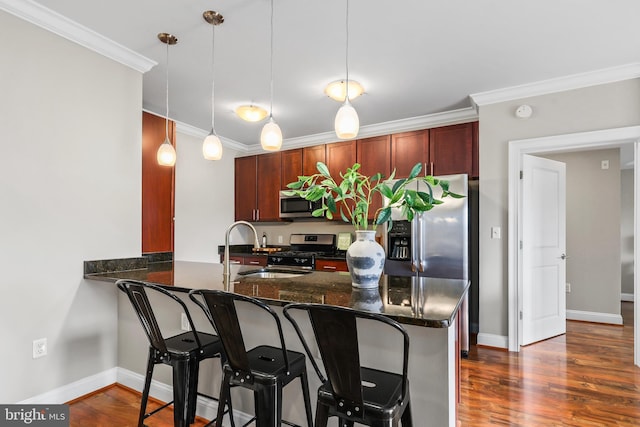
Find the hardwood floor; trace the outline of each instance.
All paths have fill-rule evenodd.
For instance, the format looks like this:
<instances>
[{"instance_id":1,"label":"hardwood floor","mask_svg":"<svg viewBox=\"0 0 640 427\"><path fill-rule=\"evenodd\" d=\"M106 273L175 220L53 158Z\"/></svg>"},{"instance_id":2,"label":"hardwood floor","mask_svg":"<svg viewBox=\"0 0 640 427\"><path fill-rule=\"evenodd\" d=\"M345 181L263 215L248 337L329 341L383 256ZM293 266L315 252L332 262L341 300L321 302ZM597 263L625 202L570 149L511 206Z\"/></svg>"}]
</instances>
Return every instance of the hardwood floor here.
<instances>
[{"instance_id":1,"label":"hardwood floor","mask_svg":"<svg viewBox=\"0 0 640 427\"><path fill-rule=\"evenodd\" d=\"M633 366L633 303L622 303L624 327L571 321L567 322L567 334L525 347L519 354L493 349L472 347L469 358L462 361L461 404L459 410L460 426L471 427L500 425L529 427L550 426L600 427L605 426L640 426L640 368ZM70 404L70 427L116 427L135 426L139 407L140 394L118 385L101 390ZM172 410L167 409L147 419L146 424L151 427L172 427ZM203 426L207 423L200 418L194 426ZM415 427L422 427L418 420L414 420ZM158 402L150 402L150 408Z\"/></svg>"},{"instance_id":2,"label":"hardwood floor","mask_svg":"<svg viewBox=\"0 0 640 427\"><path fill-rule=\"evenodd\" d=\"M486 426L490 425L523 426L640 426L640 368L633 366L633 303L622 303L624 326L614 326L572 321L567 321L567 334L525 347L519 354L484 348L475 348L468 360L462 361L462 385L459 418L462 426Z\"/></svg>"}]
</instances>

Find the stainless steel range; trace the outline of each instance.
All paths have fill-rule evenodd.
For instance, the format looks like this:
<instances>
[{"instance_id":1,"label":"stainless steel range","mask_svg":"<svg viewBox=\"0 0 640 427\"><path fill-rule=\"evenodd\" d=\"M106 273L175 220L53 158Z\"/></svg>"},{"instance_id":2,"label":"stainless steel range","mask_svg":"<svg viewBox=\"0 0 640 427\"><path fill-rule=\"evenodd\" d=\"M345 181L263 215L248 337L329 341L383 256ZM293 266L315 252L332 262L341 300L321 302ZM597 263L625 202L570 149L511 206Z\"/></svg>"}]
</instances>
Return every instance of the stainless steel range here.
<instances>
[{"instance_id":1,"label":"stainless steel range","mask_svg":"<svg viewBox=\"0 0 640 427\"><path fill-rule=\"evenodd\" d=\"M335 255L336 251L336 236L333 234L292 234L290 237L290 250L288 251L270 253L267 258L267 266L271 266L294 267L306 269L315 269L315 261L317 256L328 256Z\"/></svg>"}]
</instances>

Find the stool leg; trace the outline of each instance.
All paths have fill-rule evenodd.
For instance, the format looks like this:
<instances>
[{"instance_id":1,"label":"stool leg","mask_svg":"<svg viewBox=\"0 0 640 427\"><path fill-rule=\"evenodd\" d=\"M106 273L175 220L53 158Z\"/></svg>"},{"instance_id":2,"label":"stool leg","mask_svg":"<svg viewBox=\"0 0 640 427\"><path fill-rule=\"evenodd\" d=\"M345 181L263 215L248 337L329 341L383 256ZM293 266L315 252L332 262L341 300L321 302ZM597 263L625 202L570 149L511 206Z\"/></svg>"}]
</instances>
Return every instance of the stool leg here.
<instances>
[{"instance_id":1,"label":"stool leg","mask_svg":"<svg viewBox=\"0 0 640 427\"><path fill-rule=\"evenodd\" d=\"M327 427L328 421L329 407L319 402L318 401L316 408L315 422L314 427Z\"/></svg>"},{"instance_id":2,"label":"stool leg","mask_svg":"<svg viewBox=\"0 0 640 427\"><path fill-rule=\"evenodd\" d=\"M224 408L228 403L229 410L232 426L234 425L233 418L231 411L230 387L230 383L232 375L231 372L224 370L223 380L221 386L219 398L216 418L214 427L222 427L222 423L224 414Z\"/></svg>"},{"instance_id":3,"label":"stool leg","mask_svg":"<svg viewBox=\"0 0 640 427\"><path fill-rule=\"evenodd\" d=\"M282 389L279 384L274 384L272 385L259 385L254 392L254 403L256 414L256 427L280 427L282 403L281 405Z\"/></svg>"},{"instance_id":4,"label":"stool leg","mask_svg":"<svg viewBox=\"0 0 640 427\"><path fill-rule=\"evenodd\" d=\"M145 385L144 383L138 422L138 427L143 427L145 418L146 410L152 377L156 359L155 356L155 350L149 348L148 360L145 379Z\"/></svg>"},{"instance_id":5,"label":"stool leg","mask_svg":"<svg viewBox=\"0 0 640 427\"><path fill-rule=\"evenodd\" d=\"M188 397L188 402L187 406L188 410L188 420L189 424L195 423L195 417L197 406L198 377L199 373L199 362L195 359L191 359L189 365L190 365L189 372Z\"/></svg>"},{"instance_id":6,"label":"stool leg","mask_svg":"<svg viewBox=\"0 0 640 427\"><path fill-rule=\"evenodd\" d=\"M401 420L402 427L412 427L411 405L410 401L408 401L405 409L402 415Z\"/></svg>"},{"instance_id":7,"label":"stool leg","mask_svg":"<svg viewBox=\"0 0 640 427\"><path fill-rule=\"evenodd\" d=\"M172 362L173 368L173 386L174 408L174 427L188 427L189 423L188 421L189 413L188 407L189 397L188 393L190 380L189 376L190 372L190 363L185 359L180 360L175 360Z\"/></svg>"},{"instance_id":8,"label":"stool leg","mask_svg":"<svg viewBox=\"0 0 640 427\"><path fill-rule=\"evenodd\" d=\"M310 400L308 379L307 377L306 368L300 375L302 389L305 408L307 419L307 423L308 427L313 427L313 420Z\"/></svg>"}]
</instances>

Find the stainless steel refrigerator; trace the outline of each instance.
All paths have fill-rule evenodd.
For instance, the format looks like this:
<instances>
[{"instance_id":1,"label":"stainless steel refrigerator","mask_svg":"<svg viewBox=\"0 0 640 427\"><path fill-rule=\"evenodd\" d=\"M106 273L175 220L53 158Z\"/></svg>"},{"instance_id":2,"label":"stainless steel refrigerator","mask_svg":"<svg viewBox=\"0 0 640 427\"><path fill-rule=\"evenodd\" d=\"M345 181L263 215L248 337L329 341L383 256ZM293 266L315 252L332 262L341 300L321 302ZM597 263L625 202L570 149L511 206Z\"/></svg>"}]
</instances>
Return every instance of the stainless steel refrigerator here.
<instances>
[{"instance_id":1,"label":"stainless steel refrigerator","mask_svg":"<svg viewBox=\"0 0 640 427\"><path fill-rule=\"evenodd\" d=\"M469 215L468 178L466 174L437 176L437 178L449 181L449 191L466 196L464 198L440 197L441 191L439 187L432 188L434 197L441 199L444 203L420 214L410 222L403 219L399 209L393 209L391 227L387 226L384 233L384 244L386 252L385 273L391 276L407 277L407 285L412 287L410 277L434 277L470 280L469 257ZM465 300L461 312L461 343L463 356L467 356L469 327L467 298ZM423 182L415 182L413 188L422 191L427 191L426 186Z\"/></svg>"}]
</instances>

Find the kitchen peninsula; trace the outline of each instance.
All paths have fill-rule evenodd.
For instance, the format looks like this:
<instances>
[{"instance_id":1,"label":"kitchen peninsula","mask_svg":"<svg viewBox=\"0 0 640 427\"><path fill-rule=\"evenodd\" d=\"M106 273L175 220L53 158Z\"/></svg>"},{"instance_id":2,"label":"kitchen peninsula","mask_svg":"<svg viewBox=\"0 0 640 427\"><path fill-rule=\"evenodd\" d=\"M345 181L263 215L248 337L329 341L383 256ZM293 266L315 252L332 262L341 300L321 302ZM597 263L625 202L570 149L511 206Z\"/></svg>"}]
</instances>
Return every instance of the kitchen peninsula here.
<instances>
[{"instance_id":1,"label":"kitchen peninsula","mask_svg":"<svg viewBox=\"0 0 640 427\"><path fill-rule=\"evenodd\" d=\"M409 374L411 383L412 407L414 424L424 426L456 426L456 408L459 377L458 373L459 361L457 314L469 286L467 281L435 278L411 278L383 275L379 288L372 291L352 289L349 273L312 271L290 277L270 278L260 277L261 267L243 265L232 265L232 279L226 290L260 299L275 307L278 312L280 307L290 302L314 302L379 312L404 324L411 337ZM178 292L186 292L192 289L224 289L221 264L189 262L170 262L146 263L145 257L123 260L99 261L85 261L85 279L113 284L119 279L131 279L160 284ZM363 342L384 365L395 360L396 345L363 329ZM142 333L131 313L124 311L120 303L118 323L131 323L133 331L126 331L125 334ZM296 396L284 396L283 401L293 400L288 417L291 421L303 423ZM287 345L294 349L301 349L293 330L287 328ZM147 347L142 347L135 352L119 350L120 359L124 354L143 359ZM234 401L234 409L252 413L251 407ZM320 382L311 374L312 397ZM260 332L261 324L256 321L255 334L268 333ZM118 340L130 347L132 340ZM145 340L141 334L137 346Z\"/></svg>"}]
</instances>

